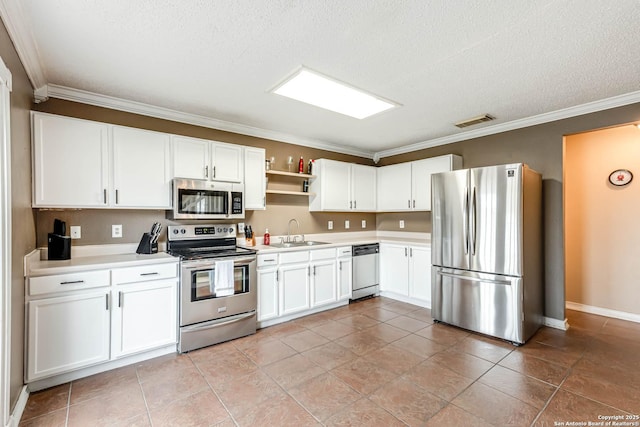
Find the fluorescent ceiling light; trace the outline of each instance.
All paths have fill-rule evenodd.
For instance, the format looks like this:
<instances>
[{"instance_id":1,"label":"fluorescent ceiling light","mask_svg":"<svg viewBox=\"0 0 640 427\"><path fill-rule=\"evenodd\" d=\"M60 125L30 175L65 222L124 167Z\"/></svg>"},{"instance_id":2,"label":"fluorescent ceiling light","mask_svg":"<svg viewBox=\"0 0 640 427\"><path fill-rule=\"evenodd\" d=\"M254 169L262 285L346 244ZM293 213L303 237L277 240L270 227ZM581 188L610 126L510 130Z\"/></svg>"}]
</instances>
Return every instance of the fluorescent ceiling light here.
<instances>
[{"instance_id":1,"label":"fluorescent ceiling light","mask_svg":"<svg viewBox=\"0 0 640 427\"><path fill-rule=\"evenodd\" d=\"M362 119L386 110L397 107L399 105L362 91L305 68L302 68L271 91L271 92L319 107L356 118Z\"/></svg>"}]
</instances>

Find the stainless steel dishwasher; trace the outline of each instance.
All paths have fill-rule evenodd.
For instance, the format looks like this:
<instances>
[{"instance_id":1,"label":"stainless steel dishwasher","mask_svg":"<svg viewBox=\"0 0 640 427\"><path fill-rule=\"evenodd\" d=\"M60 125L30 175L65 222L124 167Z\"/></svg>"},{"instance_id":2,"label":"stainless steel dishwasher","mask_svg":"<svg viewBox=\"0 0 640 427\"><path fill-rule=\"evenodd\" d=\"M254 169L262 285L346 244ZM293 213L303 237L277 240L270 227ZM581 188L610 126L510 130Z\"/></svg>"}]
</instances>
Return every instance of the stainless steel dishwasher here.
<instances>
[{"instance_id":1,"label":"stainless steel dishwasher","mask_svg":"<svg viewBox=\"0 0 640 427\"><path fill-rule=\"evenodd\" d=\"M357 299L377 294L379 290L379 243L373 244L353 245L352 250L353 263L352 290L352 299Z\"/></svg>"}]
</instances>

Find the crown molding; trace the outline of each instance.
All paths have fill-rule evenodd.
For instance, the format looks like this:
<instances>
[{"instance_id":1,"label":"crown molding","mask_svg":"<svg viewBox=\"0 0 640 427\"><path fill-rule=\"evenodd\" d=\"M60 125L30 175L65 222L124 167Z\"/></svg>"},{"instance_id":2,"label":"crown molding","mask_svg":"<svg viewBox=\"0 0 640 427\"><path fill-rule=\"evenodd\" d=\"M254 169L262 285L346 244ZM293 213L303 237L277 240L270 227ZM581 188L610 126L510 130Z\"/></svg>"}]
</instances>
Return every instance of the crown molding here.
<instances>
[{"instance_id":1,"label":"crown molding","mask_svg":"<svg viewBox=\"0 0 640 427\"><path fill-rule=\"evenodd\" d=\"M583 104L508 122L485 127L479 129L424 141L374 153L374 159L392 156L462 141L519 129L578 116L623 106L640 102L640 91L636 91L625 94Z\"/></svg>"},{"instance_id":2,"label":"crown molding","mask_svg":"<svg viewBox=\"0 0 640 427\"><path fill-rule=\"evenodd\" d=\"M72 101L122 111L199 126L261 138L345 154L372 159L374 152L359 150L348 147L340 146L313 139L299 137L285 133L240 124L193 114L185 113L166 108L104 95L57 85L46 85L46 88L38 88L41 97L44 93L48 97Z\"/></svg>"},{"instance_id":3,"label":"crown molding","mask_svg":"<svg viewBox=\"0 0 640 427\"><path fill-rule=\"evenodd\" d=\"M20 1L10 0L0 0L0 16L16 49L18 55L24 67L28 77L33 87L40 88L46 84L46 80L43 67L42 67L37 47L31 33L28 31L29 25L26 25L25 15Z\"/></svg>"}]
</instances>

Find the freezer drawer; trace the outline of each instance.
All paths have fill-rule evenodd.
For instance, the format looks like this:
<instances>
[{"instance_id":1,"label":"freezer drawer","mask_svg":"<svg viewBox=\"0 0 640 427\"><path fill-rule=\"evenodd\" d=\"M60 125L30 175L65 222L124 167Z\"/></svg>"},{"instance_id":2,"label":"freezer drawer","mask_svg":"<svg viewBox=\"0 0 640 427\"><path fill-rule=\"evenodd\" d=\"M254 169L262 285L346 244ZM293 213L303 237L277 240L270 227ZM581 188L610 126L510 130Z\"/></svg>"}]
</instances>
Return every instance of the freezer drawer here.
<instances>
[{"instance_id":1,"label":"freezer drawer","mask_svg":"<svg viewBox=\"0 0 640 427\"><path fill-rule=\"evenodd\" d=\"M436 320L488 335L500 338L516 343L524 343L527 338L524 331L523 304L523 279L518 277L504 276L443 268L433 266L432 271L432 317Z\"/></svg>"}]
</instances>

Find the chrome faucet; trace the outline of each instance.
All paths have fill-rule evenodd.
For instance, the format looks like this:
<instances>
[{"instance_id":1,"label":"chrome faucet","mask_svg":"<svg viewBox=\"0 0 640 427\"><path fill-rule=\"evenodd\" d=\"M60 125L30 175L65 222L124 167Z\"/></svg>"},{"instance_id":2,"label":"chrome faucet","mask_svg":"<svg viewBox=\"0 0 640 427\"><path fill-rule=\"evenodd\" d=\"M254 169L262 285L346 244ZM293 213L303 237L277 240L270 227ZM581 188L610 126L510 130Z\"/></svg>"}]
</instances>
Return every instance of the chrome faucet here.
<instances>
[{"instance_id":1,"label":"chrome faucet","mask_svg":"<svg viewBox=\"0 0 640 427\"><path fill-rule=\"evenodd\" d=\"M293 218L289 220L288 227L288 231L286 241L287 243L291 243L291 233L290 229L292 221L293 222L295 222L297 226L297 230L299 233L300 229L300 226L298 221L294 218ZM304 235L302 235L302 241L304 241ZM293 242L295 242L296 235L295 237L294 235Z\"/></svg>"}]
</instances>

